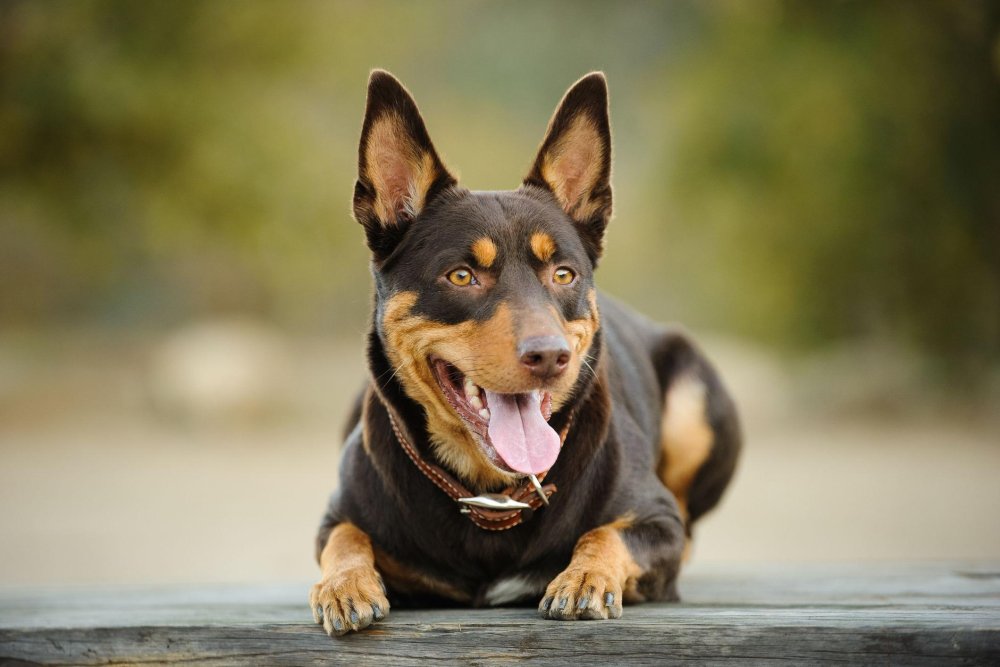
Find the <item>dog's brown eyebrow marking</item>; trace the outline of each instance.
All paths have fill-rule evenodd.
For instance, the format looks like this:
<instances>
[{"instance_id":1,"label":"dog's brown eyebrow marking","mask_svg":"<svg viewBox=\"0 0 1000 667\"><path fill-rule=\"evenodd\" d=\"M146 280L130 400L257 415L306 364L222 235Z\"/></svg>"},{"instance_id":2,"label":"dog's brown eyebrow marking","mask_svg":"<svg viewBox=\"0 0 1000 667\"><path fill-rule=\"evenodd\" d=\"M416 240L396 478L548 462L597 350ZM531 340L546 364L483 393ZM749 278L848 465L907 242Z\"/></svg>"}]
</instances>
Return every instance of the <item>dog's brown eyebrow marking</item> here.
<instances>
[{"instance_id":1,"label":"dog's brown eyebrow marking","mask_svg":"<svg viewBox=\"0 0 1000 667\"><path fill-rule=\"evenodd\" d=\"M536 257L543 262L549 261L554 254L556 249L556 245L553 239L546 232L535 232L531 237L530 242L531 248Z\"/></svg>"},{"instance_id":2,"label":"dog's brown eyebrow marking","mask_svg":"<svg viewBox=\"0 0 1000 667\"><path fill-rule=\"evenodd\" d=\"M471 248L473 255L478 263L485 268L490 268L495 260L498 252L496 245L491 239L484 237L478 239L472 244Z\"/></svg>"}]
</instances>

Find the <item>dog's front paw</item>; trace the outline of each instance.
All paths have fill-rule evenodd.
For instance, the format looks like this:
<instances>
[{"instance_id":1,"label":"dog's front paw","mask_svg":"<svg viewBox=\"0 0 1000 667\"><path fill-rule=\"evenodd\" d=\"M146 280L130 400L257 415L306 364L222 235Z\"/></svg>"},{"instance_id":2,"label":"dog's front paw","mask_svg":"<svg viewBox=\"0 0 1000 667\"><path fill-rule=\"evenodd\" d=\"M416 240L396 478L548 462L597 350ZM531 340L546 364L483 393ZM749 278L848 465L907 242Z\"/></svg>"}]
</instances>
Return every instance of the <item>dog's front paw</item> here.
<instances>
[{"instance_id":1,"label":"dog's front paw","mask_svg":"<svg viewBox=\"0 0 1000 667\"><path fill-rule=\"evenodd\" d=\"M347 570L325 578L311 588L310 604L315 622L322 623L327 633L333 636L363 629L375 621L383 619L388 613L390 606L385 594L385 589L379 575L371 566Z\"/></svg>"},{"instance_id":2,"label":"dog's front paw","mask_svg":"<svg viewBox=\"0 0 1000 667\"><path fill-rule=\"evenodd\" d=\"M539 614L544 618L564 620L621 618L622 612L622 589L620 583L613 578L601 573L570 567L559 575L549 584L539 606Z\"/></svg>"}]
</instances>

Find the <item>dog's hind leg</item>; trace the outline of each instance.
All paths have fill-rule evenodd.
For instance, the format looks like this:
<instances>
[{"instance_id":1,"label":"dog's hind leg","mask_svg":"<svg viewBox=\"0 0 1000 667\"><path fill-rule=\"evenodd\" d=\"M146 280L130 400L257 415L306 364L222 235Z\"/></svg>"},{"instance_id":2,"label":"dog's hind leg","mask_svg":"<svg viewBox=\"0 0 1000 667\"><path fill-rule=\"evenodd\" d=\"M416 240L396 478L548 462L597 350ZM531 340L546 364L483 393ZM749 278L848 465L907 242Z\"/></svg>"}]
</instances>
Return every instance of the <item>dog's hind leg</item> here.
<instances>
[{"instance_id":1,"label":"dog's hind leg","mask_svg":"<svg viewBox=\"0 0 1000 667\"><path fill-rule=\"evenodd\" d=\"M735 406L714 369L698 348L683 334L669 330L661 336L653 351L653 359L663 392L663 406L657 475L677 499L689 541L684 553L687 557L693 523L717 504L733 475L741 445L741 434Z\"/></svg>"}]
</instances>

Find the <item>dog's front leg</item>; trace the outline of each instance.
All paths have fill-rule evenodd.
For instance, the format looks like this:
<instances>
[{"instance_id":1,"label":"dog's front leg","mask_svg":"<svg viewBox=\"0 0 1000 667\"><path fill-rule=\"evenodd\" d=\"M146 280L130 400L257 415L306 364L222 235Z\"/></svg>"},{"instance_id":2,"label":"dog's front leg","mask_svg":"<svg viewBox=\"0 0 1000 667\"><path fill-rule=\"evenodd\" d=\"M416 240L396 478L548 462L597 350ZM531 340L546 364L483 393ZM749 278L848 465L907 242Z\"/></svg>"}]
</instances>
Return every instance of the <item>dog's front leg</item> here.
<instances>
[{"instance_id":1,"label":"dog's front leg","mask_svg":"<svg viewBox=\"0 0 1000 667\"><path fill-rule=\"evenodd\" d=\"M338 525L331 531L320 556L322 579L311 589L310 602L314 620L322 624L329 635L340 635L365 628L374 621L384 618L388 613L389 607L381 577L375 568L372 544L367 534L351 523L347 522Z\"/></svg>"},{"instance_id":2,"label":"dog's front leg","mask_svg":"<svg viewBox=\"0 0 1000 667\"><path fill-rule=\"evenodd\" d=\"M589 531L577 541L569 566L549 584L539 606L541 617L562 620L621 618L623 602L636 602L673 596L673 584L679 567L683 536L680 524L665 526L663 530L643 531L644 526L636 526L631 516L627 516ZM649 535L640 536L639 532L663 533L651 541ZM633 553L638 548L642 553Z\"/></svg>"}]
</instances>

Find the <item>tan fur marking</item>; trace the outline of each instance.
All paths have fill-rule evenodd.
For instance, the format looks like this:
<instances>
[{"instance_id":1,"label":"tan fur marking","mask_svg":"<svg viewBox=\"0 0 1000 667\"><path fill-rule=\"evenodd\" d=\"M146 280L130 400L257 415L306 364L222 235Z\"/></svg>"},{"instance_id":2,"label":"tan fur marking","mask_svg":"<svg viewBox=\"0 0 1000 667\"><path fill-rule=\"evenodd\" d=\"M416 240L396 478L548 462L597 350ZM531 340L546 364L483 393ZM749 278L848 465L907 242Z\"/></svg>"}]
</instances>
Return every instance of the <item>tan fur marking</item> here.
<instances>
[{"instance_id":1,"label":"tan fur marking","mask_svg":"<svg viewBox=\"0 0 1000 667\"><path fill-rule=\"evenodd\" d=\"M658 468L658 476L676 497L684 521L688 522L688 493L697 473L710 455L714 437L713 432L706 420L705 392L706 388L702 381L693 375L679 377L669 389L665 401L665 407L661 422L661 458Z\"/></svg>"},{"instance_id":2,"label":"tan fur marking","mask_svg":"<svg viewBox=\"0 0 1000 667\"><path fill-rule=\"evenodd\" d=\"M541 232L536 232L531 236L530 243L531 249L536 257L543 262L548 262L554 254L556 249L556 245L553 239L547 233Z\"/></svg>"},{"instance_id":3,"label":"tan fur marking","mask_svg":"<svg viewBox=\"0 0 1000 667\"><path fill-rule=\"evenodd\" d=\"M640 602L645 599L638 591L638 580L643 571L632 555L625 542L621 532L633 524L635 516L628 515L587 532L577 542L569 566L549 584L544 597L554 597L551 617L561 617L581 615L587 617L617 617L621 615L621 602ZM610 607L605 605L605 593L612 593L614 604ZM568 601L563 610L570 609L568 614L563 611L555 611L564 597ZM588 598L588 602L581 611L577 605L582 598Z\"/></svg>"},{"instance_id":4,"label":"tan fur marking","mask_svg":"<svg viewBox=\"0 0 1000 667\"><path fill-rule=\"evenodd\" d=\"M366 175L374 187L376 195L375 211L380 220L390 224L395 223L398 211L405 211L414 216L423 209L426 195L434 181L436 174L434 159L430 153L422 151L407 137L402 119L395 112L389 112L374 122L367 136L366 148Z\"/></svg>"},{"instance_id":5,"label":"tan fur marking","mask_svg":"<svg viewBox=\"0 0 1000 667\"><path fill-rule=\"evenodd\" d=\"M642 597L637 590L637 581L643 570L636 562L625 544L621 531L632 525L632 517L624 517L611 523L592 530L582 536L575 547L569 568L580 571L605 573L617 581L621 588L626 601L633 602L641 601Z\"/></svg>"},{"instance_id":6,"label":"tan fur marking","mask_svg":"<svg viewBox=\"0 0 1000 667\"><path fill-rule=\"evenodd\" d=\"M498 251L495 243L489 238L483 237L475 241L471 246L472 253L478 263L485 268L490 268L495 261Z\"/></svg>"},{"instance_id":7,"label":"tan fur marking","mask_svg":"<svg viewBox=\"0 0 1000 667\"><path fill-rule=\"evenodd\" d=\"M348 630L356 630L366 626L374 620L374 605L378 606L383 614L389 613L389 603L384 594L380 575L376 570L372 545L369 536L351 523L345 521L333 528L320 555L321 580L311 588L310 605L316 622L322 622L328 634L341 634ZM351 609L357 610L358 621L352 620ZM339 627L334 625L339 620Z\"/></svg>"},{"instance_id":8,"label":"tan fur marking","mask_svg":"<svg viewBox=\"0 0 1000 667\"><path fill-rule=\"evenodd\" d=\"M471 595L447 582L440 580L401 563L384 552L376 550L376 561L378 568L393 591L408 594L429 593L461 602L471 602Z\"/></svg>"},{"instance_id":9,"label":"tan fur marking","mask_svg":"<svg viewBox=\"0 0 1000 667\"><path fill-rule=\"evenodd\" d=\"M566 322L566 330L569 335L571 343L575 343L575 352L584 355L591 345L594 337L600 325L600 318L596 298L596 290L590 290L588 294L588 302L590 306L590 312L583 318Z\"/></svg>"},{"instance_id":10,"label":"tan fur marking","mask_svg":"<svg viewBox=\"0 0 1000 667\"><path fill-rule=\"evenodd\" d=\"M345 522L334 527L329 536L320 557L320 567L325 576L348 570L359 568L374 568L374 557L370 537L350 522Z\"/></svg>"},{"instance_id":11,"label":"tan fur marking","mask_svg":"<svg viewBox=\"0 0 1000 667\"><path fill-rule=\"evenodd\" d=\"M447 467L454 472L474 490L503 487L515 481L516 477L500 470L491 464L474 437L443 395L428 360L435 356L454 364L478 385L499 393L520 393L539 388L540 382L521 364L517 355L513 313L507 305L501 305L490 319L482 322L468 321L450 325L432 321L411 313L417 298L416 292L402 292L391 297L386 304L382 319L387 355L408 395L422 405L427 415L428 430L436 453ZM585 319L563 324L576 349L566 372L546 388L552 395L552 404L555 411L568 400L580 369L583 356L591 343L597 326L596 303L592 294L592 313Z\"/></svg>"},{"instance_id":12,"label":"tan fur marking","mask_svg":"<svg viewBox=\"0 0 1000 667\"><path fill-rule=\"evenodd\" d=\"M585 219L597 210L598 204L589 198L590 192L597 185L604 157L600 133L587 116L581 115L572 121L571 125L545 155L541 167L541 175L549 185L567 213L577 219Z\"/></svg>"}]
</instances>

